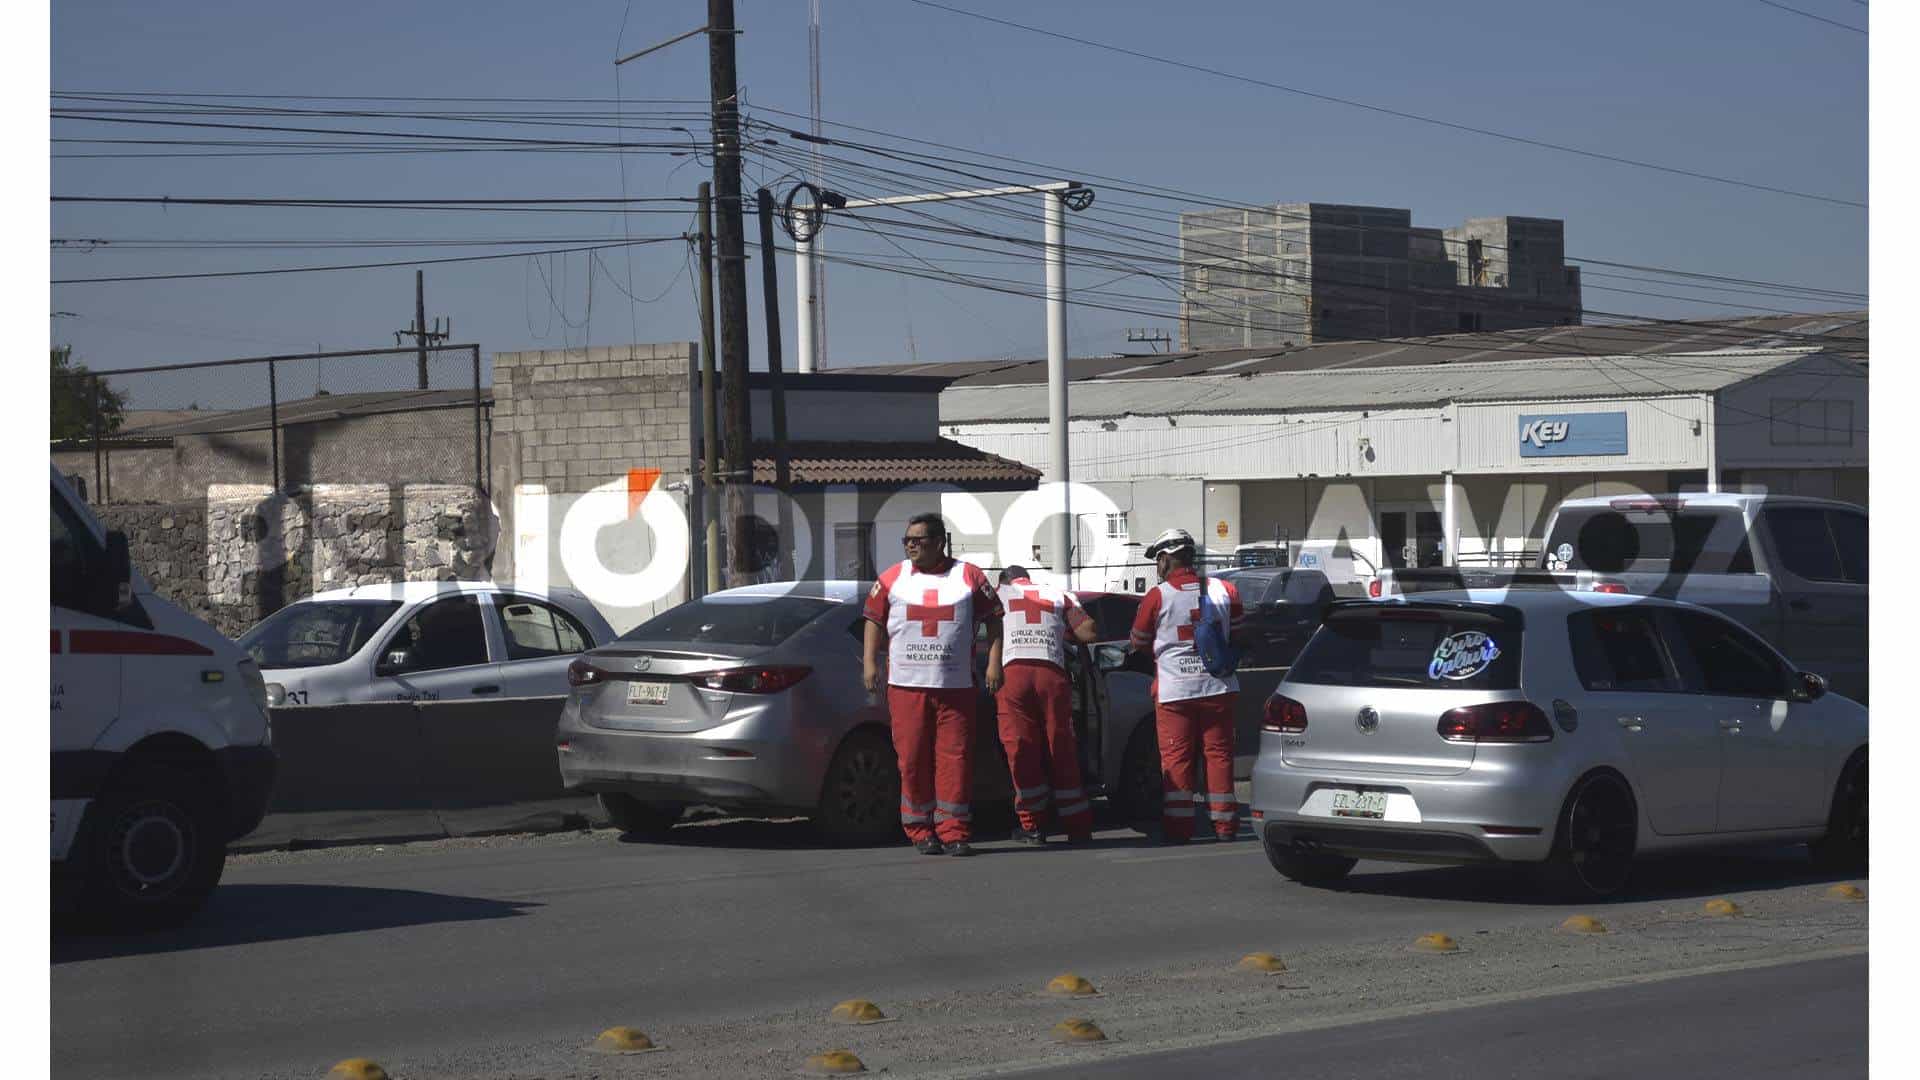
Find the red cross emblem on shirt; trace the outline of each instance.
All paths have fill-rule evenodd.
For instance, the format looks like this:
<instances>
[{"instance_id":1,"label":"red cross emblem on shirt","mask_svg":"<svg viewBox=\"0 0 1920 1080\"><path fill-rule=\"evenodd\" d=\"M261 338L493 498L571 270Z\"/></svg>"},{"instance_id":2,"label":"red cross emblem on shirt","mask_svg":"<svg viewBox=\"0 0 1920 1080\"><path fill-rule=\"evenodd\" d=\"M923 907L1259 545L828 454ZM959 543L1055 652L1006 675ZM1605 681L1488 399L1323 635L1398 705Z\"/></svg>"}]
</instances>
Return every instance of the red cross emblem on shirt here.
<instances>
[{"instance_id":1,"label":"red cross emblem on shirt","mask_svg":"<svg viewBox=\"0 0 1920 1080\"><path fill-rule=\"evenodd\" d=\"M945 621L955 621L955 605L938 605L938 592L934 589L928 589L924 591L922 604L908 603L906 610L906 617L909 622L917 621L921 623L921 634L926 637L937 637L939 630L939 623Z\"/></svg>"},{"instance_id":2,"label":"red cross emblem on shirt","mask_svg":"<svg viewBox=\"0 0 1920 1080\"><path fill-rule=\"evenodd\" d=\"M1041 599L1035 591L1022 590L1021 595L1010 602L1008 606L1011 611L1026 614L1025 623L1035 624L1040 622L1042 614L1049 614L1055 611L1056 606L1053 602Z\"/></svg>"},{"instance_id":3,"label":"red cross emblem on shirt","mask_svg":"<svg viewBox=\"0 0 1920 1080\"><path fill-rule=\"evenodd\" d=\"M1177 636L1179 641L1192 641L1195 636L1195 631L1201 617L1201 610L1197 605L1192 611L1188 625L1182 625L1177 628Z\"/></svg>"}]
</instances>

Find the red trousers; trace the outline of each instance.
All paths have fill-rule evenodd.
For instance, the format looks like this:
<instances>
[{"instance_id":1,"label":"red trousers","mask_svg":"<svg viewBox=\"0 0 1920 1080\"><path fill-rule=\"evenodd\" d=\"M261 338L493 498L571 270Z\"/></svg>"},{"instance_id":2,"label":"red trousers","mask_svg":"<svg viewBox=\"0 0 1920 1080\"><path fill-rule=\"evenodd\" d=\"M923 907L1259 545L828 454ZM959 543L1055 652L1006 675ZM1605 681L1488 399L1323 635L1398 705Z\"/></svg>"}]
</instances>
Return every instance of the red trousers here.
<instances>
[{"instance_id":1,"label":"red trousers","mask_svg":"<svg viewBox=\"0 0 1920 1080\"><path fill-rule=\"evenodd\" d=\"M979 692L972 686L953 688L920 688L889 685L888 694L891 728L901 781L901 821L907 837L916 844L933 834L946 843L971 840L972 739Z\"/></svg>"},{"instance_id":2,"label":"red trousers","mask_svg":"<svg viewBox=\"0 0 1920 1080\"><path fill-rule=\"evenodd\" d=\"M1044 831L1050 801L1060 825L1070 839L1083 839L1092 835L1091 805L1083 786L1072 719L1070 682L1065 672L1051 664L1036 660L1017 660L1004 665L1004 683L997 697L998 729L1015 785L1015 807L1022 830Z\"/></svg>"},{"instance_id":3,"label":"red trousers","mask_svg":"<svg viewBox=\"0 0 1920 1080\"><path fill-rule=\"evenodd\" d=\"M1234 752L1234 708L1237 693L1156 704L1156 725L1162 765L1163 797L1163 831L1172 840L1192 837L1196 812L1195 743L1199 742L1204 756L1204 806L1216 834L1225 838L1237 834L1237 802L1233 778Z\"/></svg>"}]
</instances>

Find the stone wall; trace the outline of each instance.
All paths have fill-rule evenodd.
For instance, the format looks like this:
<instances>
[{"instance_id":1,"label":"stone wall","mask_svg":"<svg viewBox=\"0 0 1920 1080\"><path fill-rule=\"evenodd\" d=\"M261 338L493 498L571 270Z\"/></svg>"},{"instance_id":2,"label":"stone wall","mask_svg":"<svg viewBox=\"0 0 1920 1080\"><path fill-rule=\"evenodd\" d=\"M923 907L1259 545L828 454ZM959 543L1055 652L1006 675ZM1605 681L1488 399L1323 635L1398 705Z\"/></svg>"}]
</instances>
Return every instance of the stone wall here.
<instances>
[{"instance_id":1,"label":"stone wall","mask_svg":"<svg viewBox=\"0 0 1920 1080\"><path fill-rule=\"evenodd\" d=\"M234 636L286 604L324 590L405 580L483 580L488 579L498 530L489 505L466 486L422 484L399 489L376 485L317 485L275 497L265 487L231 486L213 488L206 500L154 505L96 507L108 527L128 533L133 559L159 594Z\"/></svg>"}]
</instances>

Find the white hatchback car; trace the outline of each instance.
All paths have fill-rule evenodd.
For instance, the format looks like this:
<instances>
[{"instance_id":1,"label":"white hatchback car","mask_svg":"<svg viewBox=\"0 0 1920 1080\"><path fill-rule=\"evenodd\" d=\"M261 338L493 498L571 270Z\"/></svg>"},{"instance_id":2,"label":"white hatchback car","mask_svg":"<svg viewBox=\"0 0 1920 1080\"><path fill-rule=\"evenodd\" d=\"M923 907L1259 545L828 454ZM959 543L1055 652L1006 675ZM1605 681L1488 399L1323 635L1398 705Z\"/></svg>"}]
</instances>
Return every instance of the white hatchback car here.
<instances>
[{"instance_id":1,"label":"white hatchback car","mask_svg":"<svg viewBox=\"0 0 1920 1080\"><path fill-rule=\"evenodd\" d=\"M1714 611L1675 601L1544 588L1427 594L1389 602L1336 604L1268 702L1252 787L1254 824L1273 867L1289 878L1309 882L1343 877L1359 858L1438 863L1515 862L1540 864L1560 891L1599 897L1621 892L1636 854L1731 844L1809 843L1817 859L1836 870L1865 868L1868 711L1789 663L1753 633Z\"/></svg>"},{"instance_id":2,"label":"white hatchback car","mask_svg":"<svg viewBox=\"0 0 1920 1080\"><path fill-rule=\"evenodd\" d=\"M565 697L568 692L567 667L579 654L612 641L616 634L584 595L569 589L526 590L485 582L409 582L327 591L290 604L247 631L238 640L262 670L273 706L310 706L402 700L467 700L483 698Z\"/></svg>"}]
</instances>

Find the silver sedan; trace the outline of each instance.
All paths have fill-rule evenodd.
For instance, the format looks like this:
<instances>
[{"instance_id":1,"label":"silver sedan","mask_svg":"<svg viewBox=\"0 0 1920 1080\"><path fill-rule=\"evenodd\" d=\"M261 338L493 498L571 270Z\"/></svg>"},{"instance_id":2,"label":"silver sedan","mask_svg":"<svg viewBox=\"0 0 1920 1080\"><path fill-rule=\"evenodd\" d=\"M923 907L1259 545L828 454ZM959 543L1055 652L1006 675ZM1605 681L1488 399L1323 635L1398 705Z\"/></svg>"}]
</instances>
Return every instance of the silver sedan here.
<instances>
[{"instance_id":1,"label":"silver sedan","mask_svg":"<svg viewBox=\"0 0 1920 1080\"><path fill-rule=\"evenodd\" d=\"M860 650L866 585L851 580L764 584L724 590L669 610L576 662L556 736L560 773L567 788L597 794L614 825L634 834L661 833L691 806L709 806L733 813L810 815L828 836L853 843L900 839L899 782L885 698L863 688ZM1076 716L1090 785L1097 788L1103 763L1116 760L1131 730L1108 733L1103 718L1118 710L1132 720L1144 714L1144 679L1095 669L1092 650L1076 651L1071 661L1076 685ZM997 736L992 697L983 693L975 731L975 818L1010 803L1011 783Z\"/></svg>"},{"instance_id":2,"label":"silver sedan","mask_svg":"<svg viewBox=\"0 0 1920 1080\"><path fill-rule=\"evenodd\" d=\"M1439 863L1511 862L1537 864L1558 892L1605 897L1625 890L1632 861L1639 854L1734 844L1808 843L1817 859L1835 869L1865 867L1867 709L1790 664L1762 640L1729 619L1693 605L1636 597L1545 589L1425 594L1409 601L1337 604L1268 703L1253 782L1252 813L1268 857L1280 874L1307 883L1338 879L1360 858Z\"/></svg>"}]
</instances>

